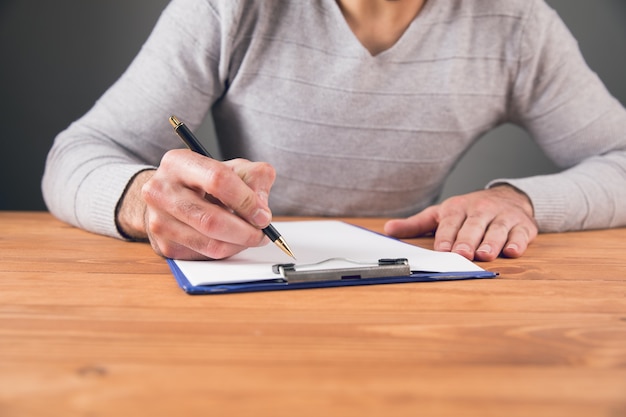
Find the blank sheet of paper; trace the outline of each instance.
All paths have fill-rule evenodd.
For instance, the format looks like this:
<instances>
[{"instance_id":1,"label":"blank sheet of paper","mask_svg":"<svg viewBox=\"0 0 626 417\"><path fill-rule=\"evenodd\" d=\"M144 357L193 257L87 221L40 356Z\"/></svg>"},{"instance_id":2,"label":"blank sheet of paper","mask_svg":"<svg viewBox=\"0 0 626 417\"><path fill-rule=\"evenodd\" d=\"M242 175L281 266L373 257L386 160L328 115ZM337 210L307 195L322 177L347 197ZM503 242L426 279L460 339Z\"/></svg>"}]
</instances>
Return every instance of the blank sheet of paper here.
<instances>
[{"instance_id":1,"label":"blank sheet of paper","mask_svg":"<svg viewBox=\"0 0 626 417\"><path fill-rule=\"evenodd\" d=\"M258 248L250 248L228 259L216 261L174 261L192 285L204 285L234 283L278 279L280 275L273 273L272 268L274 264L296 263L298 265L312 264L334 258L343 258L362 263L376 263L383 258L407 258L412 271L449 272L483 271L478 265L457 254L446 252L436 252L408 244L343 222L331 220L311 221L279 222L272 223L286 240L296 256L296 261L286 255L272 243ZM321 264L320 269L328 268L328 265Z\"/></svg>"}]
</instances>

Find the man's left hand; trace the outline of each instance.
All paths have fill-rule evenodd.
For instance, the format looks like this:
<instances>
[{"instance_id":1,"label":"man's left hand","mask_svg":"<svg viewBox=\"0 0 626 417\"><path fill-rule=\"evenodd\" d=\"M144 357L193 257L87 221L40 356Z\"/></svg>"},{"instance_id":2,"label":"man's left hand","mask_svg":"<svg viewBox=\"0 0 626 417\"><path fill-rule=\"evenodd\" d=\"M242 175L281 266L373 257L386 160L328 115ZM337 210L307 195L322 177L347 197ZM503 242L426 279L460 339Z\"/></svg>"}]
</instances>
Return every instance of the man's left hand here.
<instances>
[{"instance_id":1,"label":"man's left hand","mask_svg":"<svg viewBox=\"0 0 626 417\"><path fill-rule=\"evenodd\" d=\"M437 205L430 206L419 213L406 219L396 219L388 221L385 225L385 234L399 238L410 238L435 233L434 249L440 251L449 251L458 253L471 260L486 261L494 260L501 254L507 257L516 258L521 256L538 233L537 225L534 219L532 204L526 194L509 185L503 184L491 188L449 198Z\"/></svg>"}]
</instances>

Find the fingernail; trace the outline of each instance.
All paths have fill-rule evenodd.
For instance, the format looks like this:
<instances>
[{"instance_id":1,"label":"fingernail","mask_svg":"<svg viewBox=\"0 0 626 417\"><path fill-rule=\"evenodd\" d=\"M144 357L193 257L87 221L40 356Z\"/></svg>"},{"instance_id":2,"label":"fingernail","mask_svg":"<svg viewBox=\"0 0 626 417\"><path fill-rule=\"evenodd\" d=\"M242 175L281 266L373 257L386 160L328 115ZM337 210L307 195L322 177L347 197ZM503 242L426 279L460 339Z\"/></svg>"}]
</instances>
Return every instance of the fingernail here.
<instances>
[{"instance_id":1,"label":"fingernail","mask_svg":"<svg viewBox=\"0 0 626 417\"><path fill-rule=\"evenodd\" d=\"M252 217L252 220L255 225L260 227L265 226L270 223L271 217L270 213L266 210L262 209L258 209L254 214Z\"/></svg>"},{"instance_id":2,"label":"fingernail","mask_svg":"<svg viewBox=\"0 0 626 417\"><path fill-rule=\"evenodd\" d=\"M468 245L466 244L457 244L454 249L454 252L470 252L470 249Z\"/></svg>"},{"instance_id":3,"label":"fingernail","mask_svg":"<svg viewBox=\"0 0 626 417\"><path fill-rule=\"evenodd\" d=\"M440 242L437 249L440 251L450 251L451 249L451 243L446 241L442 242Z\"/></svg>"},{"instance_id":4,"label":"fingernail","mask_svg":"<svg viewBox=\"0 0 626 417\"><path fill-rule=\"evenodd\" d=\"M512 243L508 245L507 245L506 249L516 251L520 250L519 249L518 245L517 245L513 243Z\"/></svg>"},{"instance_id":5,"label":"fingernail","mask_svg":"<svg viewBox=\"0 0 626 417\"><path fill-rule=\"evenodd\" d=\"M477 250L477 252L487 253L491 253L492 251L492 247L488 244L483 244L485 245L481 245Z\"/></svg>"}]
</instances>

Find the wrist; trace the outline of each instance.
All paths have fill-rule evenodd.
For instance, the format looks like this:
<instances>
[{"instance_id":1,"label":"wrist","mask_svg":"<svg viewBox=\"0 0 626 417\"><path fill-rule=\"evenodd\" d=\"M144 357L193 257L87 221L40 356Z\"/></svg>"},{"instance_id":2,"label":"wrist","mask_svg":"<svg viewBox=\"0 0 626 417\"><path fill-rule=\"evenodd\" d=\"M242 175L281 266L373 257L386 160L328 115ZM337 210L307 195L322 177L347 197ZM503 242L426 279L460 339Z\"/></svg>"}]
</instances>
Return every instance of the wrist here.
<instances>
[{"instance_id":1,"label":"wrist","mask_svg":"<svg viewBox=\"0 0 626 417\"><path fill-rule=\"evenodd\" d=\"M117 228L119 232L125 239L132 240L147 240L147 235L145 224L146 203L141 196L141 190L144 184L151 178L154 173L153 169L138 172L130 181L128 185L121 197L117 206L115 218Z\"/></svg>"},{"instance_id":2,"label":"wrist","mask_svg":"<svg viewBox=\"0 0 626 417\"><path fill-rule=\"evenodd\" d=\"M530 198L525 192L518 188L510 184L506 183L497 183L492 185L489 189L494 190L498 190L504 193L506 193L509 198L515 200L518 206L522 207L526 211L530 217L534 218L534 207Z\"/></svg>"}]
</instances>

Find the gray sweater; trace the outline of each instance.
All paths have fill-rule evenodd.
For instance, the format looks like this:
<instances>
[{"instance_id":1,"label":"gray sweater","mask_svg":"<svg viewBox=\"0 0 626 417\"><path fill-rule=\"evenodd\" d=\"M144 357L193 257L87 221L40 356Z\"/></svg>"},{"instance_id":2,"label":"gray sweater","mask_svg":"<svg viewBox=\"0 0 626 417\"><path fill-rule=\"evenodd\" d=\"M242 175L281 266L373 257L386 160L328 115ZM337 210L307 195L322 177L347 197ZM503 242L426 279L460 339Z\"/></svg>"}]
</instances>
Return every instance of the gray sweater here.
<instances>
[{"instance_id":1,"label":"gray sweater","mask_svg":"<svg viewBox=\"0 0 626 417\"><path fill-rule=\"evenodd\" d=\"M626 111L606 90L596 75L587 67L572 36L553 10L541 0L429 0L397 44L374 57L357 41L334 0L173 0L163 13L155 29L129 68L88 113L58 135L48 157L43 183L44 198L51 212L65 221L94 232L120 237L115 225L115 207L130 179L139 171L157 165L166 150L183 146L167 122L174 113L194 130L211 111L223 156L227 158L241 157L270 163L277 169L277 179L269 200L274 215L399 216L412 215L436 201L446 178L461 156L483 133L503 123L513 123L527 129L547 155L564 170L557 174L518 179L501 179L521 189L531 198L540 231L561 231L626 225Z\"/></svg>"}]
</instances>

